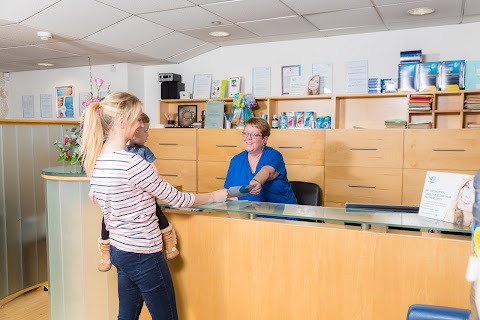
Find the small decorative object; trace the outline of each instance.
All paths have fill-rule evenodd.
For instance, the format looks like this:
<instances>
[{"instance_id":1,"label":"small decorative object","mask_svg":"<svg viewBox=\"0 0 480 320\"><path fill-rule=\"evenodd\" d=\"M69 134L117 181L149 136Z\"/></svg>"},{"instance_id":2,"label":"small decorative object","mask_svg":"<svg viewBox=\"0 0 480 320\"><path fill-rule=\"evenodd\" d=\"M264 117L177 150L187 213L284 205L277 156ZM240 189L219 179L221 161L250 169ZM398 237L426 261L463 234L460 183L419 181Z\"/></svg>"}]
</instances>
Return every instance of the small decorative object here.
<instances>
[{"instance_id":1,"label":"small decorative object","mask_svg":"<svg viewBox=\"0 0 480 320\"><path fill-rule=\"evenodd\" d=\"M166 117L167 121L167 126L170 127L174 127L177 117L177 113L165 113L164 116Z\"/></svg>"},{"instance_id":2,"label":"small decorative object","mask_svg":"<svg viewBox=\"0 0 480 320\"><path fill-rule=\"evenodd\" d=\"M235 94L233 99L232 106L233 111L228 120L234 125L238 127L243 127L245 123L249 118L253 117L253 113L251 108L258 106L252 94L243 95L241 92Z\"/></svg>"},{"instance_id":3,"label":"small decorative object","mask_svg":"<svg viewBox=\"0 0 480 320\"><path fill-rule=\"evenodd\" d=\"M66 129L67 133L62 141L55 141L54 145L60 153L57 161L64 161L69 162L73 165L81 162L80 149L80 135L81 133L79 127L73 127L70 129ZM68 132L72 133L69 136Z\"/></svg>"},{"instance_id":4,"label":"small decorative object","mask_svg":"<svg viewBox=\"0 0 480 320\"><path fill-rule=\"evenodd\" d=\"M179 105L178 108L178 126L181 127L193 127L193 123L198 121L197 120L197 105Z\"/></svg>"}]
</instances>

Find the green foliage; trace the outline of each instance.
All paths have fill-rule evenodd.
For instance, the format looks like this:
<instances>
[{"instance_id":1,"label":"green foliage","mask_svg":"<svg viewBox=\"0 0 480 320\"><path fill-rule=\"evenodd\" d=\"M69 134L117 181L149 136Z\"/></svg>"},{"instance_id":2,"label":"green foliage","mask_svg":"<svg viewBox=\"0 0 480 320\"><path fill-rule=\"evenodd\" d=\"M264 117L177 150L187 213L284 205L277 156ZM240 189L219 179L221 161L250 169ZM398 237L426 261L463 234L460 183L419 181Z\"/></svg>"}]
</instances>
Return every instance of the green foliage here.
<instances>
[{"instance_id":1,"label":"green foliage","mask_svg":"<svg viewBox=\"0 0 480 320\"><path fill-rule=\"evenodd\" d=\"M63 141L55 141L54 145L60 153L57 161L64 161L69 162L73 165L81 162L80 149L80 140L81 130L77 127L72 127L70 130L66 129L67 133L64 138Z\"/></svg>"}]
</instances>

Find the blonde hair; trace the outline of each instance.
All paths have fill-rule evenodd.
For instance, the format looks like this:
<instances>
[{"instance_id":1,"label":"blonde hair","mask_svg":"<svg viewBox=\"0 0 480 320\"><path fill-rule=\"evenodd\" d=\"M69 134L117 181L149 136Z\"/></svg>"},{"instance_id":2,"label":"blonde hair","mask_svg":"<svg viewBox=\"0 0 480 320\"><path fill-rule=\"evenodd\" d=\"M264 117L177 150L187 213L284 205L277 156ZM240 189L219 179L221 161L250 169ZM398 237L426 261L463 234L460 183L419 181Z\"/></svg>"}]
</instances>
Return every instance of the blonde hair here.
<instances>
[{"instance_id":1,"label":"blonde hair","mask_svg":"<svg viewBox=\"0 0 480 320\"><path fill-rule=\"evenodd\" d=\"M104 143L107 139L110 131L118 118L123 118L128 123L134 120L142 110L142 102L135 96L125 92L112 92L105 97L101 102L94 102L84 109L80 122L82 131L80 153L82 157L82 164L88 176L92 175L96 160L101 152Z\"/></svg>"},{"instance_id":2,"label":"blonde hair","mask_svg":"<svg viewBox=\"0 0 480 320\"><path fill-rule=\"evenodd\" d=\"M312 75L309 79L306 86L305 95L319 95L320 93L320 84L321 86L320 80L321 80L319 75ZM313 91L309 88L310 81L312 81L312 80L317 77L318 77L319 82L319 86Z\"/></svg>"}]
</instances>

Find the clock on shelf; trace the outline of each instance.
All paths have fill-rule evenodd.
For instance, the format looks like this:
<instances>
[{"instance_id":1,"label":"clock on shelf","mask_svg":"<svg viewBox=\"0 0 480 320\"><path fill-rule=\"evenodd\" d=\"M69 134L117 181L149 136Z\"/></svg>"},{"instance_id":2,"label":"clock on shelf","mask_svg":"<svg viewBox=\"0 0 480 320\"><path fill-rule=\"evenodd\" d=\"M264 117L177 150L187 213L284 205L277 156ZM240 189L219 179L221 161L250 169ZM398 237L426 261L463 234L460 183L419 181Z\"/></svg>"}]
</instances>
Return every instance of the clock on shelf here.
<instances>
[{"instance_id":1,"label":"clock on shelf","mask_svg":"<svg viewBox=\"0 0 480 320\"><path fill-rule=\"evenodd\" d=\"M197 105L179 105L178 108L178 127L193 127L193 123L198 121L197 120Z\"/></svg>"}]
</instances>

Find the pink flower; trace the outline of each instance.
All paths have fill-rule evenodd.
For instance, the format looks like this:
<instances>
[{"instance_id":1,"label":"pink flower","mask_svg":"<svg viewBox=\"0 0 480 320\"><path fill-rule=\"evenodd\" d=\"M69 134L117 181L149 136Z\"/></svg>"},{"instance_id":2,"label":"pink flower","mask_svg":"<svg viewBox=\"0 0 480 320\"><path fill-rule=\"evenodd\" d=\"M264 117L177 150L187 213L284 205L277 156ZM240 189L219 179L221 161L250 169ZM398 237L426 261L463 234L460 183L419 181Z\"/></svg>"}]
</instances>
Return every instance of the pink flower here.
<instances>
[{"instance_id":1,"label":"pink flower","mask_svg":"<svg viewBox=\"0 0 480 320\"><path fill-rule=\"evenodd\" d=\"M97 87L97 88L102 86L104 82L104 80L99 78L97 78L95 79L95 83Z\"/></svg>"},{"instance_id":2,"label":"pink flower","mask_svg":"<svg viewBox=\"0 0 480 320\"><path fill-rule=\"evenodd\" d=\"M69 157L71 156L71 152L69 149L66 153L66 156Z\"/></svg>"}]
</instances>

